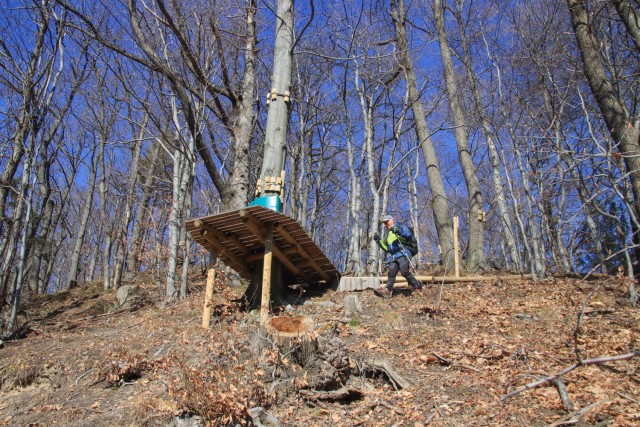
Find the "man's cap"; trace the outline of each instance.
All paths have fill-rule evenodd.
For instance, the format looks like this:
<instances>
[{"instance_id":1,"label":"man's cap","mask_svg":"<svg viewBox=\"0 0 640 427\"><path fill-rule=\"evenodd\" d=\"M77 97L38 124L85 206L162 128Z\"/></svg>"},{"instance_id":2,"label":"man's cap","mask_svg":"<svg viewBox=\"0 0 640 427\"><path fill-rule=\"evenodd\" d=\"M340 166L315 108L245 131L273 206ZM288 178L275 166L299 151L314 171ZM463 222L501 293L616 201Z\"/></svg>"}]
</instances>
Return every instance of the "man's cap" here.
<instances>
[{"instance_id":1,"label":"man's cap","mask_svg":"<svg viewBox=\"0 0 640 427\"><path fill-rule=\"evenodd\" d=\"M385 215L382 219L381 222L387 222L394 219L393 216L389 215Z\"/></svg>"}]
</instances>

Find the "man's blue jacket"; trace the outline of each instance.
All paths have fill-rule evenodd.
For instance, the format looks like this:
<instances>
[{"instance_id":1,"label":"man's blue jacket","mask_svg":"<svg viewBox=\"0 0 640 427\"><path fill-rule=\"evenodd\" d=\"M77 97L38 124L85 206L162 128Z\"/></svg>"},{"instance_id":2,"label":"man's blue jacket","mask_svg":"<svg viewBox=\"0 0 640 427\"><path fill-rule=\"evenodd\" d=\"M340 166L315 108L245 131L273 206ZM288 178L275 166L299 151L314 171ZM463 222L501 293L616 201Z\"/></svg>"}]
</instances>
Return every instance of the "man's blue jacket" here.
<instances>
[{"instance_id":1,"label":"man's blue jacket","mask_svg":"<svg viewBox=\"0 0 640 427\"><path fill-rule=\"evenodd\" d=\"M406 246L410 241L412 237L411 231L405 226L401 224L397 224L389 230L385 239L377 240L378 245L386 252L388 253L387 261L391 262L403 256L405 256L410 259L412 255Z\"/></svg>"}]
</instances>

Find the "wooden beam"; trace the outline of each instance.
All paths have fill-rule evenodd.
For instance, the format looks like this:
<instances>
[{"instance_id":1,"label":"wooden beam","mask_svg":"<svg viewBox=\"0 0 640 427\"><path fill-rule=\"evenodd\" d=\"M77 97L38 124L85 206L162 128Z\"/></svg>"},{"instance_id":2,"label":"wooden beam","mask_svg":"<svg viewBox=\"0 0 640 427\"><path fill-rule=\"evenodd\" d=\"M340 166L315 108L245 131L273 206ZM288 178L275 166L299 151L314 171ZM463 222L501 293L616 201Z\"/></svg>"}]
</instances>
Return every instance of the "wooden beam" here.
<instances>
[{"instance_id":1,"label":"wooden beam","mask_svg":"<svg viewBox=\"0 0 640 427\"><path fill-rule=\"evenodd\" d=\"M266 230L263 223L251 213L248 210L244 209L239 211L239 216L245 224L249 221L253 224L254 228L258 228L260 236L256 236L264 243L264 234Z\"/></svg>"},{"instance_id":2,"label":"wooden beam","mask_svg":"<svg viewBox=\"0 0 640 427\"><path fill-rule=\"evenodd\" d=\"M295 239L286 229L281 223L276 229L279 234L288 242L293 246L300 255L308 261L310 265L322 278L328 282L331 282L331 278L324 271L315 261L302 246L299 245Z\"/></svg>"},{"instance_id":3,"label":"wooden beam","mask_svg":"<svg viewBox=\"0 0 640 427\"><path fill-rule=\"evenodd\" d=\"M265 244L265 249L263 267L262 289L261 300L261 325L264 325L267 321L269 316L270 294L271 283L272 263L273 233L273 224L268 224L267 227L264 244Z\"/></svg>"},{"instance_id":4,"label":"wooden beam","mask_svg":"<svg viewBox=\"0 0 640 427\"><path fill-rule=\"evenodd\" d=\"M231 261L236 267L235 269L245 278L250 279L251 275L251 267L245 262L226 248L223 243L218 240L215 236L204 229L200 229L201 235L216 249L218 257L226 261L227 260Z\"/></svg>"},{"instance_id":5,"label":"wooden beam","mask_svg":"<svg viewBox=\"0 0 640 427\"><path fill-rule=\"evenodd\" d=\"M299 252L299 250L294 246L293 246L282 250L284 254L288 256L291 255L298 254Z\"/></svg>"},{"instance_id":6,"label":"wooden beam","mask_svg":"<svg viewBox=\"0 0 640 427\"><path fill-rule=\"evenodd\" d=\"M246 256L244 258L247 263L252 263L256 261L261 260L264 255L264 251L260 251ZM296 249L294 248L288 248L280 251L284 254L282 255L284 255L288 257L293 254L297 254L298 253Z\"/></svg>"},{"instance_id":7,"label":"wooden beam","mask_svg":"<svg viewBox=\"0 0 640 427\"><path fill-rule=\"evenodd\" d=\"M239 214L243 221L245 226L264 244L266 239L265 236L265 228L261 221L249 212L245 210L241 210ZM272 248L273 255L293 273L302 277L306 280L308 280L307 275L302 272L294 265L291 262L287 257L275 244Z\"/></svg>"},{"instance_id":8,"label":"wooden beam","mask_svg":"<svg viewBox=\"0 0 640 427\"><path fill-rule=\"evenodd\" d=\"M263 252L265 251L262 251L249 255L243 258L245 259L247 263L251 264L259 260L263 259L265 253Z\"/></svg>"},{"instance_id":9,"label":"wooden beam","mask_svg":"<svg viewBox=\"0 0 640 427\"><path fill-rule=\"evenodd\" d=\"M514 275L494 276L495 275L488 276L461 276L457 277L451 276L414 276L418 281L423 282L436 283L440 282L444 283L467 282L477 282L501 280L530 280L533 276L530 274L525 274L521 275ZM407 282L406 278L401 276L396 278L396 283L403 284ZM386 283L388 278L381 278L382 283Z\"/></svg>"},{"instance_id":10,"label":"wooden beam","mask_svg":"<svg viewBox=\"0 0 640 427\"><path fill-rule=\"evenodd\" d=\"M230 240L235 245L238 251L245 255L250 251L239 238L235 234L229 233L227 234L215 229L207 224L203 222L199 219L198 219L193 222L195 228L206 231L216 237L219 241Z\"/></svg>"}]
</instances>

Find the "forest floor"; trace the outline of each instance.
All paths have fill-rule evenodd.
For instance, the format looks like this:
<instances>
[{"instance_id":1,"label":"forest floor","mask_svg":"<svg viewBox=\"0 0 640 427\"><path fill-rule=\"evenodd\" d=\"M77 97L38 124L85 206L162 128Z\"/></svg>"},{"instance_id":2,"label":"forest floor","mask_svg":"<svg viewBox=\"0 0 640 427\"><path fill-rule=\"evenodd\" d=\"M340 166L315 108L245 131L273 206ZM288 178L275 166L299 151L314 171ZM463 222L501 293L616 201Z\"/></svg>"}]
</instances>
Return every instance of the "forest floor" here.
<instances>
[{"instance_id":1,"label":"forest floor","mask_svg":"<svg viewBox=\"0 0 640 427\"><path fill-rule=\"evenodd\" d=\"M287 314L311 316L318 325L318 334L330 334L347 348L352 366L372 357L386 360L410 386L401 389L383 375L363 375L350 379L348 398L339 400L306 391L303 370L283 354L255 352L254 338L259 328L258 314L237 311L228 301L241 295L243 288L222 286L214 296L215 315L208 330L201 327L205 277L193 278L189 297L169 305L162 304L162 292L141 280L136 309L114 309L114 295L102 292L100 284L87 285L73 291L37 298L24 310L29 327L24 337L0 344L0 426L182 426L203 424L228 425L225 421L259 405L267 410L260 419L265 426L270 413L281 426L541 426L545 425L618 426L640 425L640 356L606 363L582 365L563 376L568 401L564 404L555 385L548 383L502 400L503 395L576 364L576 349L584 360L626 354L640 349L640 311L626 304L627 284L617 278L589 282L565 279L538 281L501 281L429 286L420 295L403 292L391 299L377 298L371 290L355 292L363 311L345 317L343 301L348 294L330 291L304 299ZM579 316L581 327L575 332Z\"/></svg>"}]
</instances>

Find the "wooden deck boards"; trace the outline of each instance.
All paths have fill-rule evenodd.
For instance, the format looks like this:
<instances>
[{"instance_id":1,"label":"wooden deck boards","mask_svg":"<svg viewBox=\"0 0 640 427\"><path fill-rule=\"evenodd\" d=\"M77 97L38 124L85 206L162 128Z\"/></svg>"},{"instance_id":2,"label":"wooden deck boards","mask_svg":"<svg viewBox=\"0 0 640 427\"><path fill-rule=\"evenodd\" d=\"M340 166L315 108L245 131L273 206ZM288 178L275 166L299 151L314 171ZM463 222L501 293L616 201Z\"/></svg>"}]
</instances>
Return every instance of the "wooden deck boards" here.
<instances>
[{"instance_id":1,"label":"wooden deck boards","mask_svg":"<svg viewBox=\"0 0 640 427\"><path fill-rule=\"evenodd\" d=\"M186 225L194 240L209 251L213 250L219 258L243 277L249 279L251 275L251 268L264 252L264 244L260 237L251 230L251 224L257 225L258 233L265 228L265 224L274 223L274 232L273 245L279 249L298 272L297 276L304 280L314 282L339 280L340 274L336 268L308 235L298 222L288 216L260 206L253 206L242 209L189 220Z\"/></svg>"}]
</instances>

